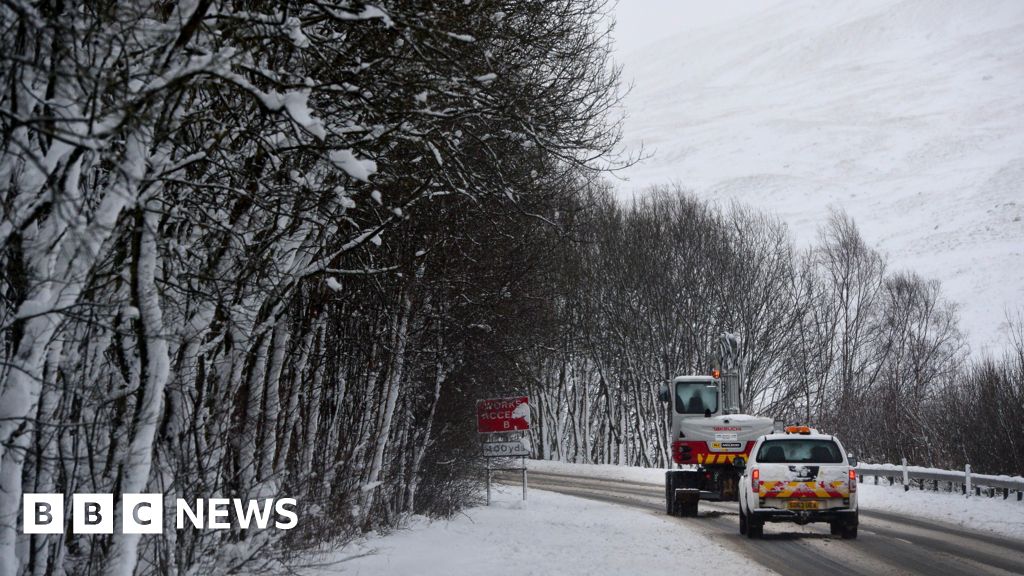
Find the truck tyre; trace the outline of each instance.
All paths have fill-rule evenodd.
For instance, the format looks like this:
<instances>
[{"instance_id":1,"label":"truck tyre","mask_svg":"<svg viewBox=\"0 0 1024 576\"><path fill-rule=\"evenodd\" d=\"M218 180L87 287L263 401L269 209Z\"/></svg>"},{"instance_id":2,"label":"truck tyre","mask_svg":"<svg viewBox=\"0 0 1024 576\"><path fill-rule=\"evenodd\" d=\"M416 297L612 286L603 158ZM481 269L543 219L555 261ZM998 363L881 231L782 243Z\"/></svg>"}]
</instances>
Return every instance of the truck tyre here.
<instances>
[{"instance_id":1,"label":"truck tyre","mask_svg":"<svg viewBox=\"0 0 1024 576\"><path fill-rule=\"evenodd\" d=\"M676 471L666 471L665 479L666 495L666 514L670 516L674 516L678 515L677 511L677 507L674 502L674 495L676 487L681 487L681 475Z\"/></svg>"},{"instance_id":2,"label":"truck tyre","mask_svg":"<svg viewBox=\"0 0 1024 576\"><path fill-rule=\"evenodd\" d=\"M665 480L666 496L666 514L672 516L697 516L698 506L696 502L691 505L686 505L675 502L675 490L681 488L700 488L699 482L701 477L700 473L690 470L671 470L666 472Z\"/></svg>"},{"instance_id":3,"label":"truck tyre","mask_svg":"<svg viewBox=\"0 0 1024 576\"><path fill-rule=\"evenodd\" d=\"M688 504L680 502L675 502L671 504L672 511L670 515L681 517L696 517L698 514L698 503Z\"/></svg>"},{"instance_id":4,"label":"truck tyre","mask_svg":"<svg viewBox=\"0 0 1024 576\"><path fill-rule=\"evenodd\" d=\"M698 504L696 503L681 506L682 512L680 515L684 517L698 517Z\"/></svg>"},{"instance_id":5,"label":"truck tyre","mask_svg":"<svg viewBox=\"0 0 1024 576\"><path fill-rule=\"evenodd\" d=\"M843 525L840 521L830 521L830 534L834 536L838 536L841 534Z\"/></svg>"},{"instance_id":6,"label":"truck tyre","mask_svg":"<svg viewBox=\"0 0 1024 576\"><path fill-rule=\"evenodd\" d=\"M748 522L746 514L744 514L742 507L740 507L739 516L739 533L742 535L746 535L748 532Z\"/></svg>"},{"instance_id":7,"label":"truck tyre","mask_svg":"<svg viewBox=\"0 0 1024 576\"><path fill-rule=\"evenodd\" d=\"M748 519L747 534L748 539L757 539L763 537L763 522L759 522L752 519Z\"/></svg>"},{"instance_id":8,"label":"truck tyre","mask_svg":"<svg viewBox=\"0 0 1024 576\"><path fill-rule=\"evenodd\" d=\"M665 513L670 516L673 516L672 501L672 496L676 491L672 485L673 475L671 471L667 471L665 474Z\"/></svg>"},{"instance_id":9,"label":"truck tyre","mask_svg":"<svg viewBox=\"0 0 1024 576\"><path fill-rule=\"evenodd\" d=\"M854 512L854 514L844 522L837 522L840 526L840 534L843 539L856 539L858 530L859 520L859 513Z\"/></svg>"}]
</instances>

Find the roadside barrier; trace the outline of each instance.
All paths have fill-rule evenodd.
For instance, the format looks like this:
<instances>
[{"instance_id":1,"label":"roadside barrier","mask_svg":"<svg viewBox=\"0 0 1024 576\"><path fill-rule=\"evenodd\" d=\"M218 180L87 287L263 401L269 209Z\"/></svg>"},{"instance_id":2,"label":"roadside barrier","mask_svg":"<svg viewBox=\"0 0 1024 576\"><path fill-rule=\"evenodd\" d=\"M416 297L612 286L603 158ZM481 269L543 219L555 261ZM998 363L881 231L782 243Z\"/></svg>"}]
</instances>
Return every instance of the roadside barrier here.
<instances>
[{"instance_id":1,"label":"roadside barrier","mask_svg":"<svg viewBox=\"0 0 1024 576\"><path fill-rule=\"evenodd\" d=\"M1008 499L1011 493L1015 493L1018 501L1024 500L1024 477L1015 476L973 474L968 464L963 471L952 471L909 466L904 458L901 465L889 464L872 464L860 463L856 468L859 479L862 484L865 476L873 477L877 486L880 478L888 480L890 485L894 485L898 482L908 491L913 485L922 490L929 489L938 491L959 492L968 496L972 495L993 497L1000 493L1004 499Z\"/></svg>"}]
</instances>

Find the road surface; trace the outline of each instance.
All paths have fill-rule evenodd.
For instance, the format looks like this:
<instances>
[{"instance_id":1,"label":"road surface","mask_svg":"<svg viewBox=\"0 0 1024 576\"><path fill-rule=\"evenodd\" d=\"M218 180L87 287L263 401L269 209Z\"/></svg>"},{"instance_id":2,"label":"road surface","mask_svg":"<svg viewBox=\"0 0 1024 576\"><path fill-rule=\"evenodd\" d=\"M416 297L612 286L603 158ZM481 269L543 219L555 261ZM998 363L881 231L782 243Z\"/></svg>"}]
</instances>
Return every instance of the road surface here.
<instances>
[{"instance_id":1,"label":"road surface","mask_svg":"<svg viewBox=\"0 0 1024 576\"><path fill-rule=\"evenodd\" d=\"M990 575L1024 574L1024 540L1014 540L964 530L954 526L876 511L861 510L858 540L844 540L830 535L828 524L811 524L804 526L787 523L767 523L763 539L752 540L738 534L737 504L733 502L714 503L701 501L699 518L671 518L709 535L730 548L764 566L784 575L874 575L883 574L960 575ZM528 480L529 487L622 505L665 516L664 487L645 483L590 478L530 471ZM521 479L518 473L496 476L503 483L518 485ZM672 534L665 534L665 546L671 546ZM1021 513L1013 508L1007 513Z\"/></svg>"}]
</instances>

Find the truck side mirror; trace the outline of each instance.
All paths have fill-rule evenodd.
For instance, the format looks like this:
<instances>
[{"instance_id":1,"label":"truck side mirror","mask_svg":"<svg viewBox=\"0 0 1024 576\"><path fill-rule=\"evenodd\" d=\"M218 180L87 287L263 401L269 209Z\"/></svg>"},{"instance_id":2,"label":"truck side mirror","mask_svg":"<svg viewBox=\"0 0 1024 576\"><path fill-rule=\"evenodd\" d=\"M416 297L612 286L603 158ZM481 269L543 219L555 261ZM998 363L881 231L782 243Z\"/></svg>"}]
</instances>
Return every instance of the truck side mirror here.
<instances>
[{"instance_id":1,"label":"truck side mirror","mask_svg":"<svg viewBox=\"0 0 1024 576\"><path fill-rule=\"evenodd\" d=\"M852 453L848 453L848 458L849 466L853 467L857 467L858 463L857 459L853 453L851 452Z\"/></svg>"},{"instance_id":2,"label":"truck side mirror","mask_svg":"<svg viewBox=\"0 0 1024 576\"><path fill-rule=\"evenodd\" d=\"M746 462L743 457L737 457L732 461L733 466L737 471L741 473L745 470Z\"/></svg>"},{"instance_id":3,"label":"truck side mirror","mask_svg":"<svg viewBox=\"0 0 1024 576\"><path fill-rule=\"evenodd\" d=\"M662 384L659 390L659 400L666 403L670 401L670 397L668 385Z\"/></svg>"}]
</instances>

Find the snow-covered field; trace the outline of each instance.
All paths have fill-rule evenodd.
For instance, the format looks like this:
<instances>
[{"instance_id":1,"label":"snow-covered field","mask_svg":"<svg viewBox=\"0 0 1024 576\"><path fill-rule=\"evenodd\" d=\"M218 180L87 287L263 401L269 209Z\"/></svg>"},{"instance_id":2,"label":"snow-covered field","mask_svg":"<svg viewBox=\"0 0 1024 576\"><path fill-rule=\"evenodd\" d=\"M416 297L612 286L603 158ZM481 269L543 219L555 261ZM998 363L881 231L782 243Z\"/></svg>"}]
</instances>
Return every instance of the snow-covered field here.
<instances>
[{"instance_id":1,"label":"snow-covered field","mask_svg":"<svg viewBox=\"0 0 1024 576\"><path fill-rule=\"evenodd\" d=\"M550 575L556 566L558 576L591 576L595 574L631 574L677 576L681 565L687 565L690 575L744 574L753 576L772 573L705 536L669 518L625 507L536 490L531 491L525 503L521 501L521 490L499 486L491 506L471 509L449 521L430 522L422 518L414 519L408 528L383 537L371 534L338 552L313 560L321 566L302 570L303 576L339 575L446 576L486 574L490 576L513 576ZM715 558L714 564L684 562L698 556ZM673 533L672 547L666 546L665 536Z\"/></svg>"},{"instance_id":2,"label":"snow-covered field","mask_svg":"<svg viewBox=\"0 0 1024 576\"><path fill-rule=\"evenodd\" d=\"M643 146L653 157L623 172L630 181L619 184L620 198L627 199L650 185L675 181L702 197L724 201L736 199L775 213L787 222L801 246L813 241L831 206L852 214L868 241L887 254L894 268L909 268L942 281L947 295L961 305L962 322L975 352L1002 350L1006 311L1018 311L1024 302L1024 97L1024 3L1019 0L858 0L788 0L717 16L708 23L694 18L673 34L618 57L633 88L625 102L625 138L628 148Z\"/></svg>"}]
</instances>

